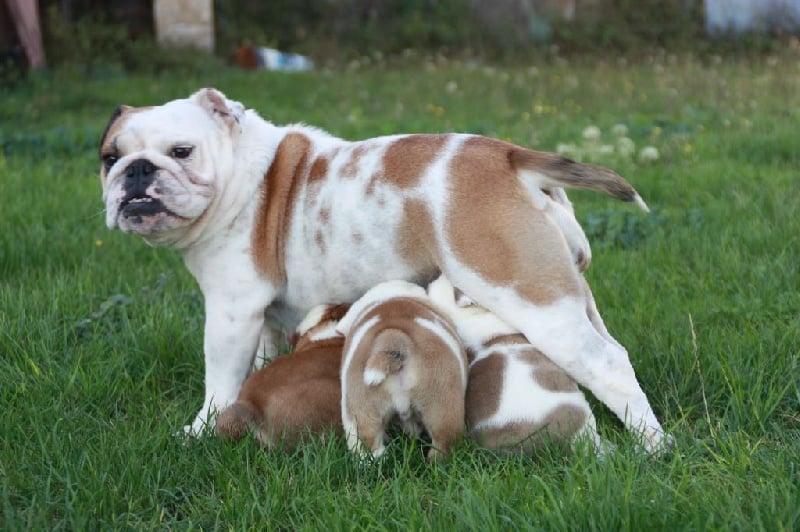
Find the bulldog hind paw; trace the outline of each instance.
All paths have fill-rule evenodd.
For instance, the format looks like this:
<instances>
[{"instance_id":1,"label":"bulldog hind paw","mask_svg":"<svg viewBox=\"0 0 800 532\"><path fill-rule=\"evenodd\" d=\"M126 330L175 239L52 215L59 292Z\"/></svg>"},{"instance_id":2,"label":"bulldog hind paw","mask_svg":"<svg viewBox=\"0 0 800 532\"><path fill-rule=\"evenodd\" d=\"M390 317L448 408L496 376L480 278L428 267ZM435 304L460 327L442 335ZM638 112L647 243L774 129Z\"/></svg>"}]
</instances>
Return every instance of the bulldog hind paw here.
<instances>
[{"instance_id":1,"label":"bulldog hind paw","mask_svg":"<svg viewBox=\"0 0 800 532\"><path fill-rule=\"evenodd\" d=\"M647 429L643 434L643 442L642 442L646 452L654 456L660 456L670 451L675 448L675 442L674 438L671 434L665 433L661 430L653 429Z\"/></svg>"}]
</instances>

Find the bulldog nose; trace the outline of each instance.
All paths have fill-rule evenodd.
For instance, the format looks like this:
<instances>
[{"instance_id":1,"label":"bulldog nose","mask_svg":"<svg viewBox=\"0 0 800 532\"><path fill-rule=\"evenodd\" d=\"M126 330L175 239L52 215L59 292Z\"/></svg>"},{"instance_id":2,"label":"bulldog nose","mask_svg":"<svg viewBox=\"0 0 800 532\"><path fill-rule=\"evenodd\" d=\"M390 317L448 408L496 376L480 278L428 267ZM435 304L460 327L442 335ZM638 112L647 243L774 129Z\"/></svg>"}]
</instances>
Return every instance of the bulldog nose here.
<instances>
[{"instance_id":1,"label":"bulldog nose","mask_svg":"<svg viewBox=\"0 0 800 532\"><path fill-rule=\"evenodd\" d=\"M141 197L146 195L145 192L147 188L154 180L157 168L148 159L139 159L132 162L125 170L125 188L129 196L134 197Z\"/></svg>"},{"instance_id":2,"label":"bulldog nose","mask_svg":"<svg viewBox=\"0 0 800 532\"><path fill-rule=\"evenodd\" d=\"M139 159L132 162L126 169L126 178L134 178L140 176L147 176L153 174L157 168L147 159Z\"/></svg>"}]
</instances>

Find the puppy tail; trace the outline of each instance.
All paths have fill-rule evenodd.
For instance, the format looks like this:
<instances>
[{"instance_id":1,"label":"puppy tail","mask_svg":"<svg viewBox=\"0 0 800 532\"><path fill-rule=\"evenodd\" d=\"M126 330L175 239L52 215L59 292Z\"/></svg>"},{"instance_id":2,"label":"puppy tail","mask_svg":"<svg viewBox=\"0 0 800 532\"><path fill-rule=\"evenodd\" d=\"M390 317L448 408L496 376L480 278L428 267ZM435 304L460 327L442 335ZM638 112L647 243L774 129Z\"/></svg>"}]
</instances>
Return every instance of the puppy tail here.
<instances>
[{"instance_id":1,"label":"puppy tail","mask_svg":"<svg viewBox=\"0 0 800 532\"><path fill-rule=\"evenodd\" d=\"M250 402L238 400L221 412L216 421L215 429L217 435L234 441L242 438L247 431L249 426L259 421L260 415L255 406Z\"/></svg>"},{"instance_id":2,"label":"puppy tail","mask_svg":"<svg viewBox=\"0 0 800 532\"><path fill-rule=\"evenodd\" d=\"M540 152L515 146L509 153L509 161L528 188L545 189L556 187L587 189L601 192L623 201L636 203L642 209L649 213L649 208L638 193L626 180L616 173L608 169L598 166L576 162L568 158L552 153Z\"/></svg>"},{"instance_id":3,"label":"puppy tail","mask_svg":"<svg viewBox=\"0 0 800 532\"><path fill-rule=\"evenodd\" d=\"M389 376L399 372L405 367L407 359L413 348L413 343L410 337L404 332L398 329L388 328L378 333L374 339L371 351L366 363L363 379L366 386L378 386Z\"/></svg>"}]
</instances>

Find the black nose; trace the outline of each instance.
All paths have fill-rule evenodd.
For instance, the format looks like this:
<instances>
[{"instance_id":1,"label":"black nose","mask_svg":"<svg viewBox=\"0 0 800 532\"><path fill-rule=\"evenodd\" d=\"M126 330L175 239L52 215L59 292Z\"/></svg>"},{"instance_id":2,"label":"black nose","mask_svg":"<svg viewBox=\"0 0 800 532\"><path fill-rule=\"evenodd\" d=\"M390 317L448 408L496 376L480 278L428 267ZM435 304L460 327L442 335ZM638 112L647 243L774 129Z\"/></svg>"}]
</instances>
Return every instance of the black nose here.
<instances>
[{"instance_id":1,"label":"black nose","mask_svg":"<svg viewBox=\"0 0 800 532\"><path fill-rule=\"evenodd\" d=\"M157 168L148 159L139 159L132 162L125 170L125 182L124 186L128 197L144 197L146 189L151 185L154 180Z\"/></svg>"}]
</instances>

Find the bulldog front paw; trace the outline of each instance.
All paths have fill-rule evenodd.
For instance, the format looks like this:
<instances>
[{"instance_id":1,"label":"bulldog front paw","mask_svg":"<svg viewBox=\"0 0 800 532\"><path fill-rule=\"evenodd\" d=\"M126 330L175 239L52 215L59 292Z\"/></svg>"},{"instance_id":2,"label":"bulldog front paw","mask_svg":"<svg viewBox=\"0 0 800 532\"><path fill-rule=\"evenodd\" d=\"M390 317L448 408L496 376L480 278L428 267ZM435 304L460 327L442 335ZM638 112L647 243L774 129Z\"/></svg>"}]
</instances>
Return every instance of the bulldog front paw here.
<instances>
[{"instance_id":1,"label":"bulldog front paw","mask_svg":"<svg viewBox=\"0 0 800 532\"><path fill-rule=\"evenodd\" d=\"M215 424L215 419L204 416L198 415L191 425L186 425L183 427L182 434L185 437L194 438L203 436L213 431Z\"/></svg>"}]
</instances>

